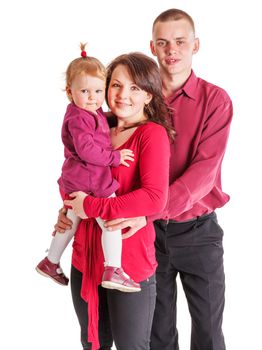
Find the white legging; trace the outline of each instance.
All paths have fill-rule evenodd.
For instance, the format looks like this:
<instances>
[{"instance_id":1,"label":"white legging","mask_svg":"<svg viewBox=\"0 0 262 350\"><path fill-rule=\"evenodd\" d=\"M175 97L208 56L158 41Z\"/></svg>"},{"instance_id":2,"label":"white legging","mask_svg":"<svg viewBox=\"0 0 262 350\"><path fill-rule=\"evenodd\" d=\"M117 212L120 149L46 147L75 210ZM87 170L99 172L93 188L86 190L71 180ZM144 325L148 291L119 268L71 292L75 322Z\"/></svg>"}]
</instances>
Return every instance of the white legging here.
<instances>
[{"instance_id":1,"label":"white legging","mask_svg":"<svg viewBox=\"0 0 262 350\"><path fill-rule=\"evenodd\" d=\"M95 218L102 230L102 246L104 257L105 263L104 261L105 266L121 267L122 240L121 230L112 231L108 231L104 226L104 221L100 218ZM67 213L67 217L73 222L71 230L66 230L65 233L61 233L57 232L53 238L48 252L48 259L53 263L59 263L59 262L64 251L73 237L76 231L78 225L81 219L75 215L71 209L68 209Z\"/></svg>"}]
</instances>

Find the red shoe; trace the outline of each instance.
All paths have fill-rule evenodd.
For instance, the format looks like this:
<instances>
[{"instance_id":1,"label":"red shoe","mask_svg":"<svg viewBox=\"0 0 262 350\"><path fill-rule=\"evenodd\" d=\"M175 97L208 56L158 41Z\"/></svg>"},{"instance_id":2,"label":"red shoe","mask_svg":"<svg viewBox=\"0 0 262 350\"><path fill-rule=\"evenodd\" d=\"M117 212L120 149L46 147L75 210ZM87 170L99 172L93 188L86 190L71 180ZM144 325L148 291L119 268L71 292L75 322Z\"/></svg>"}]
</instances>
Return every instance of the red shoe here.
<instances>
[{"instance_id":1,"label":"red shoe","mask_svg":"<svg viewBox=\"0 0 262 350\"><path fill-rule=\"evenodd\" d=\"M57 264L52 263L46 256L41 262L37 265L36 270L38 272L42 275L50 278L57 283L61 285L68 285L69 280L64 274L61 268L60 267L59 263Z\"/></svg>"},{"instance_id":2,"label":"red shoe","mask_svg":"<svg viewBox=\"0 0 262 350\"><path fill-rule=\"evenodd\" d=\"M102 287L110 289L116 289L125 292L137 292L141 291L140 284L135 282L126 274L125 273L122 268L118 268L109 266L106 266L103 275L102 280L102 284L101 282Z\"/></svg>"}]
</instances>

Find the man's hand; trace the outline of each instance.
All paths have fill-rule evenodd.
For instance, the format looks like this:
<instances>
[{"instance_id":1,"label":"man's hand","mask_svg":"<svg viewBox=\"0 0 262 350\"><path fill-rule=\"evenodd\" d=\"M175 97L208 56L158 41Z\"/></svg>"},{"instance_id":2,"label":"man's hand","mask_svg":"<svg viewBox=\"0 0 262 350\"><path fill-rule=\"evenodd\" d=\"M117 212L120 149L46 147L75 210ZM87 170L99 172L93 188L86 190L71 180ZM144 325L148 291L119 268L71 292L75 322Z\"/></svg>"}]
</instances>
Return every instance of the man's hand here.
<instances>
[{"instance_id":1,"label":"man's hand","mask_svg":"<svg viewBox=\"0 0 262 350\"><path fill-rule=\"evenodd\" d=\"M55 232L63 233L67 230L72 228L72 224L73 224L71 220L66 216L67 210L67 209L63 207L59 210L59 214L58 217L57 222L54 227L55 229L55 230L53 234L54 236Z\"/></svg>"},{"instance_id":2,"label":"man's hand","mask_svg":"<svg viewBox=\"0 0 262 350\"><path fill-rule=\"evenodd\" d=\"M126 228L130 228L126 233L122 235L122 239L126 239L130 237L136 233L136 232L147 224L147 221L145 215L141 217L131 218L127 219L121 218L123 219L115 219L107 221L105 221L104 226L110 231L112 231Z\"/></svg>"}]
</instances>

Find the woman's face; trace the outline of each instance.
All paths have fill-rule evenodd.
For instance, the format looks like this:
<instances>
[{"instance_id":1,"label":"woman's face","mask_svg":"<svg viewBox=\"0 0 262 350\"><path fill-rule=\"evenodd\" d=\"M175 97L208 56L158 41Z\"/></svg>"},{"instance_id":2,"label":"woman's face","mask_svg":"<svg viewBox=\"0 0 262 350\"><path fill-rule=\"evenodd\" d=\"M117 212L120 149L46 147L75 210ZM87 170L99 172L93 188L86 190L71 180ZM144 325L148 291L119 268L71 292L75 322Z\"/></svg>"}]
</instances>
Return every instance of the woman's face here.
<instances>
[{"instance_id":1,"label":"woman's face","mask_svg":"<svg viewBox=\"0 0 262 350\"><path fill-rule=\"evenodd\" d=\"M124 65L118 65L114 70L112 74L108 89L108 103L111 110L118 118L124 120L126 124L135 123L147 119L147 118L144 112L144 107L152 100L152 95L143 90L137 86L134 82L127 69Z\"/></svg>"}]
</instances>

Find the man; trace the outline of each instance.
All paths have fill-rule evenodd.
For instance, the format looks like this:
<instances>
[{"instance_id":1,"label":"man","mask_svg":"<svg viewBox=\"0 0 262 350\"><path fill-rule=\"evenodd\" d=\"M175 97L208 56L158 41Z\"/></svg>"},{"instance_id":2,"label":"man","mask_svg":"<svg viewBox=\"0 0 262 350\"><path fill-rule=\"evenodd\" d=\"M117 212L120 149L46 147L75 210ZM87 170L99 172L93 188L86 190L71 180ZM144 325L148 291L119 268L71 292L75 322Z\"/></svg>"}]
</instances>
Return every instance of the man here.
<instances>
[{"instance_id":1,"label":"man","mask_svg":"<svg viewBox=\"0 0 262 350\"><path fill-rule=\"evenodd\" d=\"M151 339L151 350L178 350L178 332L176 326L176 299L177 295L176 278L179 273L187 300L192 321L191 350L225 350L225 345L222 330L222 320L224 305L224 295L225 287L223 261L223 232L217 222L215 210L227 203L230 197L221 190L221 166L226 147L232 115L232 102L224 90L197 77L192 70L192 58L199 50L199 39L195 37L194 21L185 11L170 9L160 14L153 23L153 38L151 42L151 51L158 59L163 85L163 92L167 102L173 111L173 124L177 133L175 142L171 146L170 177L169 199L164 212L153 218L146 218L154 221L156 232L156 254L158 262L157 275L157 297ZM111 229L131 227L126 237L133 234L145 224L145 217L113 220L106 224ZM59 230L64 219L60 214Z\"/></svg>"},{"instance_id":2,"label":"man","mask_svg":"<svg viewBox=\"0 0 262 350\"><path fill-rule=\"evenodd\" d=\"M222 192L221 183L221 166L227 142L232 115L232 103L225 91L195 76L191 69L193 55L197 53L199 48L199 41L195 36L194 22L188 14L180 10L170 9L157 17L153 25L153 39L151 43L151 52L158 58L163 85L163 91L168 103L173 109L173 121L177 134L177 139L171 147L172 153L170 167L170 183L169 200L165 211L155 223L156 235L156 251L158 263L157 278L157 300L151 339L151 350L178 350L178 333L176 327L176 298L177 292L175 278L179 274L187 300L192 321L191 350L225 350L222 328L222 318L224 306L224 292L225 288L223 262L222 230L217 222L215 209L223 206L229 200L229 196Z\"/></svg>"}]
</instances>

